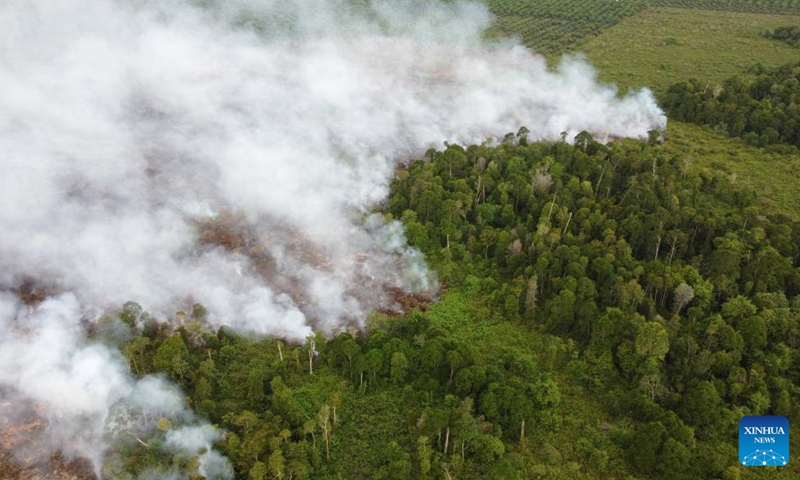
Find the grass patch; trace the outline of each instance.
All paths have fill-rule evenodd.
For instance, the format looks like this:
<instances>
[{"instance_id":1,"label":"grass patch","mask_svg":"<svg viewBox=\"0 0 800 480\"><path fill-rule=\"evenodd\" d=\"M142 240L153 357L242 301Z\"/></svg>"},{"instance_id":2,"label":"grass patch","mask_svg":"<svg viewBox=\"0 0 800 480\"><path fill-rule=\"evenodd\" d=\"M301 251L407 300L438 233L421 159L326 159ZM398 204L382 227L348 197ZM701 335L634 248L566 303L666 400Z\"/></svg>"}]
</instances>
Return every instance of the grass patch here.
<instances>
[{"instance_id":1,"label":"grass patch","mask_svg":"<svg viewBox=\"0 0 800 480\"><path fill-rule=\"evenodd\" d=\"M658 6L663 6L724 11L731 11L755 13L800 14L800 3L796 0L653 0L651 3Z\"/></svg>"},{"instance_id":2,"label":"grass patch","mask_svg":"<svg viewBox=\"0 0 800 480\"><path fill-rule=\"evenodd\" d=\"M710 88L758 63L770 67L800 60L800 50L760 35L763 30L791 24L800 24L800 16L745 13L673 8L653 8L626 19L582 45L587 56L597 69L601 80L617 83L622 88L647 86L658 92L665 90L671 84L693 78L708 82ZM796 219L800 219L800 197L797 193L794 180L800 173L800 155L771 153L767 150L755 148L712 128L671 121L668 127L668 140L663 149L689 159L693 169L726 170L736 179L736 183L756 191L758 195L758 204L763 213L784 214Z\"/></svg>"},{"instance_id":3,"label":"grass patch","mask_svg":"<svg viewBox=\"0 0 800 480\"><path fill-rule=\"evenodd\" d=\"M582 49L598 70L600 80L617 83L622 88L647 86L658 92L679 81L696 78L714 85L758 63L770 67L800 60L800 51L780 42L765 38L760 34L764 30L792 24L800 24L800 16L743 13L673 8L652 8L624 20L583 44Z\"/></svg>"},{"instance_id":4,"label":"grass patch","mask_svg":"<svg viewBox=\"0 0 800 480\"><path fill-rule=\"evenodd\" d=\"M796 190L796 179L800 174L800 154L777 154L749 146L736 138L731 139L723 132L706 127L672 121L668 125L667 142L661 147L669 152L682 156L692 163L690 168L714 170L724 169L735 176L736 183L756 191L758 195L757 204L764 214L782 214L800 220L800 197Z\"/></svg>"},{"instance_id":5,"label":"grass patch","mask_svg":"<svg viewBox=\"0 0 800 480\"><path fill-rule=\"evenodd\" d=\"M487 307L479 299L485 297L486 293L479 293L477 286L468 285L460 287L448 289L441 300L431 305L426 314L432 322L445 330L449 337L473 347L475 354L480 356L491 355L505 348L512 348L538 358L538 353L544 351L547 340L544 335L536 332L534 328L518 323L514 323L502 317L498 310Z\"/></svg>"}]
</instances>

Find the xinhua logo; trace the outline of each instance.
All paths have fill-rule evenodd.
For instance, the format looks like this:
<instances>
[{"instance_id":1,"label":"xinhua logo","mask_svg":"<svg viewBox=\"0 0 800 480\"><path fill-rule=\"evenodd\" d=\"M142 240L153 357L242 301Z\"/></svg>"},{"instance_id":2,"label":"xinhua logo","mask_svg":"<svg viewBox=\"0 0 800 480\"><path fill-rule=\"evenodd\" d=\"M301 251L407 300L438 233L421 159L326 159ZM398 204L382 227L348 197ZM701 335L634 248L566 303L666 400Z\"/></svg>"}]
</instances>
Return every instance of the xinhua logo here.
<instances>
[{"instance_id":1,"label":"xinhua logo","mask_svg":"<svg viewBox=\"0 0 800 480\"><path fill-rule=\"evenodd\" d=\"M739 423L739 462L745 466L786 466L789 461L789 420L783 416L744 416Z\"/></svg>"}]
</instances>

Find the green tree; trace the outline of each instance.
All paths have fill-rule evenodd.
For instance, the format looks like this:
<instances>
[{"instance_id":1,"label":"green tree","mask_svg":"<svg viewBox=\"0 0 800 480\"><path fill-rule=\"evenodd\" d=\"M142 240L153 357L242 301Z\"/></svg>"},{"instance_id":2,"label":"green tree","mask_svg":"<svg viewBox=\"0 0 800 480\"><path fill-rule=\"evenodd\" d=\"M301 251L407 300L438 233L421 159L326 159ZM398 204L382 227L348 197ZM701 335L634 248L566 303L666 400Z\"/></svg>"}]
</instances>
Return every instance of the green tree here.
<instances>
[{"instance_id":1,"label":"green tree","mask_svg":"<svg viewBox=\"0 0 800 480\"><path fill-rule=\"evenodd\" d=\"M267 465L259 461L254 463L252 467L249 471L249 480L264 480L269 472Z\"/></svg>"},{"instance_id":2,"label":"green tree","mask_svg":"<svg viewBox=\"0 0 800 480\"><path fill-rule=\"evenodd\" d=\"M167 372L174 378L181 380L185 377L189 370L191 359L188 348L180 335L174 335L164 340L155 353L153 360L153 366L158 371Z\"/></svg>"},{"instance_id":3,"label":"green tree","mask_svg":"<svg viewBox=\"0 0 800 480\"><path fill-rule=\"evenodd\" d=\"M666 329L658 322L647 322L640 327L634 343L636 353L642 361L640 368L641 373L650 374L657 372L663 362L665 357L669 350L669 335Z\"/></svg>"},{"instance_id":4,"label":"green tree","mask_svg":"<svg viewBox=\"0 0 800 480\"><path fill-rule=\"evenodd\" d=\"M267 374L265 366L259 362L252 362L250 366L250 371L248 372L246 388L247 398L250 404L254 406L260 404L264 397L265 392L264 390Z\"/></svg>"},{"instance_id":5,"label":"green tree","mask_svg":"<svg viewBox=\"0 0 800 480\"><path fill-rule=\"evenodd\" d=\"M271 404L273 412L280 415L295 427L301 426L304 416L291 389L285 384L280 376L276 376L271 380L270 385L272 392Z\"/></svg>"},{"instance_id":6,"label":"green tree","mask_svg":"<svg viewBox=\"0 0 800 480\"><path fill-rule=\"evenodd\" d=\"M270 473L276 478L280 480L284 477L286 469L285 461L281 450L277 449L278 450L273 451L268 460L268 468Z\"/></svg>"},{"instance_id":7,"label":"green tree","mask_svg":"<svg viewBox=\"0 0 800 480\"><path fill-rule=\"evenodd\" d=\"M374 384L377 380L377 376L383 367L383 353L379 348L374 348L367 352L364 358L364 367L371 377Z\"/></svg>"},{"instance_id":8,"label":"green tree","mask_svg":"<svg viewBox=\"0 0 800 480\"><path fill-rule=\"evenodd\" d=\"M404 353L400 352L395 352L391 358L391 371L390 375L393 382L397 385L402 384L408 371L409 363Z\"/></svg>"},{"instance_id":9,"label":"green tree","mask_svg":"<svg viewBox=\"0 0 800 480\"><path fill-rule=\"evenodd\" d=\"M210 398L212 394L212 388L211 384L206 377L202 377L196 382L195 389L195 402L199 405L203 401Z\"/></svg>"},{"instance_id":10,"label":"green tree","mask_svg":"<svg viewBox=\"0 0 800 480\"><path fill-rule=\"evenodd\" d=\"M737 330L744 341L746 352L751 356L758 354L767 346L767 327L763 317L756 315L744 317L739 323Z\"/></svg>"}]
</instances>

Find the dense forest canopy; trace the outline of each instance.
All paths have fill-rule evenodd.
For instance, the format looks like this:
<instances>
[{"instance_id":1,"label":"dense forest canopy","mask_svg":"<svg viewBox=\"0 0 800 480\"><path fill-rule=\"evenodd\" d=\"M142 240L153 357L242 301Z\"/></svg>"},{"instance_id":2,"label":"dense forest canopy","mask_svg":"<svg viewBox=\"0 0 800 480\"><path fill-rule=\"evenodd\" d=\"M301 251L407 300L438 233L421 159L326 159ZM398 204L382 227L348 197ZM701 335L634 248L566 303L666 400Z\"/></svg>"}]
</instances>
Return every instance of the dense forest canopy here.
<instances>
[{"instance_id":1,"label":"dense forest canopy","mask_svg":"<svg viewBox=\"0 0 800 480\"><path fill-rule=\"evenodd\" d=\"M252 341L222 329L214 335L200 328L201 306L177 332L129 305L119 319L147 325L140 334L133 330L121 346L136 373L164 372L183 387L193 407L229 432L220 444L241 478L495 478L623 478L629 471L641 478L736 478L736 424L743 414L775 414L797 419L800 325L800 223L761 212L753 205L754 193L735 184L726 173L698 174L687 169L683 158L665 155L655 140L600 143L584 132L570 143L528 143L524 128L498 145L453 146L431 151L396 174L384 214L403 221L410 242L423 250L446 284L442 302L395 318L374 313L369 331L326 339L318 336L301 345L286 345L277 340ZM107 467L110 475L123 477L168 461L157 453L166 431L156 430L144 449L134 438ZM528 340L517 342L491 337L510 331ZM191 458L172 458L191 472ZM489 331L472 337L463 329ZM601 415L594 424L585 415Z\"/></svg>"}]
</instances>

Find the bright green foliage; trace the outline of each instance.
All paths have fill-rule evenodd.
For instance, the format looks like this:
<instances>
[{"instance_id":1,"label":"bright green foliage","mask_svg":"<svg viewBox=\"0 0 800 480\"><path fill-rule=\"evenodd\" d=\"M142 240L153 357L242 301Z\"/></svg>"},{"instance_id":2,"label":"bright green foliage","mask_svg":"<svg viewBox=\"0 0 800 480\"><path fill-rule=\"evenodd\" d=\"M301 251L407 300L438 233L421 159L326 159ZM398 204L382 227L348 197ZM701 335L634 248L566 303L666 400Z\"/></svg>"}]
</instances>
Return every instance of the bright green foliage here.
<instances>
[{"instance_id":1,"label":"bright green foliage","mask_svg":"<svg viewBox=\"0 0 800 480\"><path fill-rule=\"evenodd\" d=\"M264 463L259 461L255 463L249 472L249 480L264 480L269 472L267 467Z\"/></svg>"},{"instance_id":2,"label":"bright green foliage","mask_svg":"<svg viewBox=\"0 0 800 480\"><path fill-rule=\"evenodd\" d=\"M176 379L183 380L189 372L190 364L188 363L190 359L189 351L186 344L181 336L171 336L164 340L162 344L157 349L153 358L153 367L158 371L162 371L167 372Z\"/></svg>"}]
</instances>

